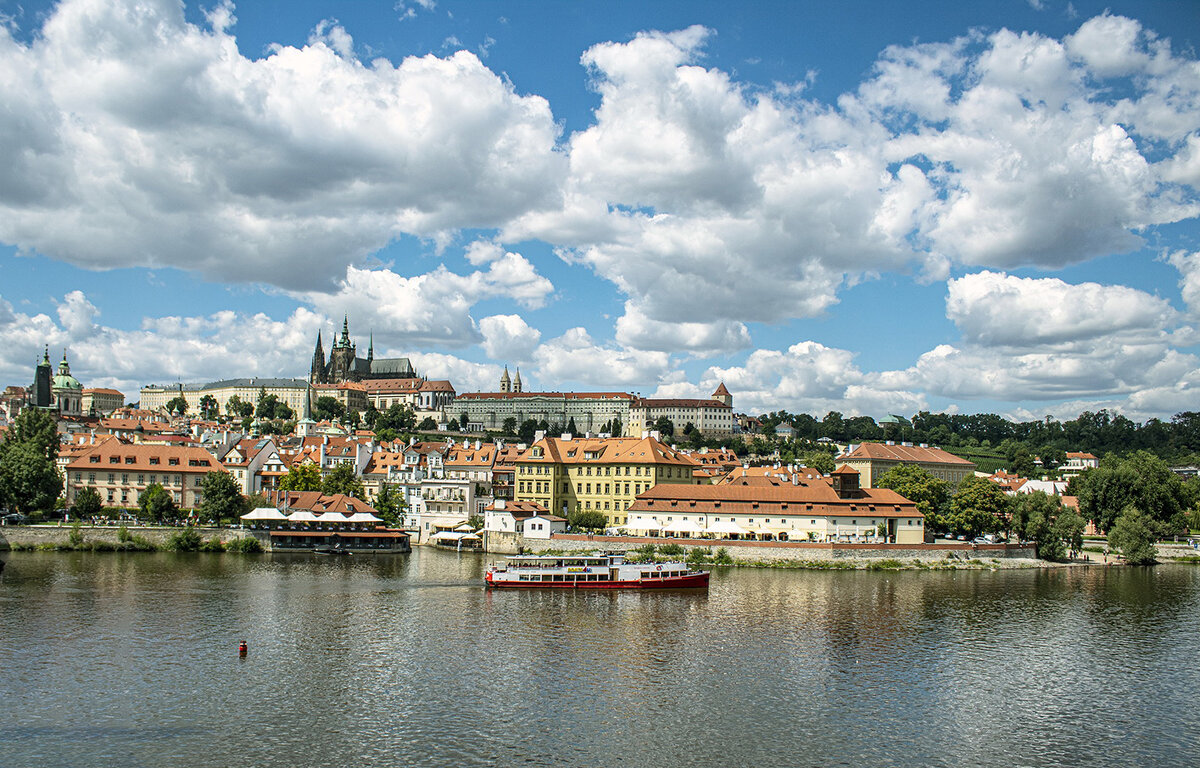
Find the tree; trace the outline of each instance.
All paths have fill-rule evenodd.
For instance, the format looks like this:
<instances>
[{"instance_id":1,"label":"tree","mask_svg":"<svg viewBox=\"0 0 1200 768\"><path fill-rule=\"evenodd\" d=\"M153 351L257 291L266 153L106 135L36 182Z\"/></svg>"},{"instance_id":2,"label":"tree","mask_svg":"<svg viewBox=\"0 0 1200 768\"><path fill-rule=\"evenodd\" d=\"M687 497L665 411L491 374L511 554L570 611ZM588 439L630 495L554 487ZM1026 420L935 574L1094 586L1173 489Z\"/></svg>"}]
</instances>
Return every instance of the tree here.
<instances>
[{"instance_id":1,"label":"tree","mask_svg":"<svg viewBox=\"0 0 1200 768\"><path fill-rule=\"evenodd\" d=\"M437 427L436 421L431 417L425 417L418 426L417 428L422 431L436 431Z\"/></svg>"},{"instance_id":2,"label":"tree","mask_svg":"<svg viewBox=\"0 0 1200 768\"><path fill-rule=\"evenodd\" d=\"M536 420L532 419L527 419L521 423L517 433L519 441L528 445L534 442L535 435L538 429L538 424Z\"/></svg>"},{"instance_id":3,"label":"tree","mask_svg":"<svg viewBox=\"0 0 1200 768\"><path fill-rule=\"evenodd\" d=\"M77 518L82 519L94 517L100 514L103 509L102 499L97 491L90 487L85 487L77 494L72 512Z\"/></svg>"},{"instance_id":4,"label":"tree","mask_svg":"<svg viewBox=\"0 0 1200 768\"><path fill-rule=\"evenodd\" d=\"M566 427L566 432L567 432L573 435L578 435L578 429L573 416L570 418Z\"/></svg>"},{"instance_id":5,"label":"tree","mask_svg":"<svg viewBox=\"0 0 1200 768\"><path fill-rule=\"evenodd\" d=\"M1134 565L1147 565L1157 563L1157 550L1154 543L1157 539L1156 522L1133 505L1128 505L1116 519L1108 533L1108 541L1110 546L1124 557L1127 563Z\"/></svg>"},{"instance_id":6,"label":"tree","mask_svg":"<svg viewBox=\"0 0 1200 768\"><path fill-rule=\"evenodd\" d=\"M263 493L259 492L248 496L244 496L241 508L241 514L245 514L260 508L269 508L275 506Z\"/></svg>"},{"instance_id":7,"label":"tree","mask_svg":"<svg viewBox=\"0 0 1200 768\"><path fill-rule=\"evenodd\" d=\"M826 474L832 473L836 468L834 459L828 452L818 451L812 451L803 455L802 462L805 466Z\"/></svg>"},{"instance_id":8,"label":"tree","mask_svg":"<svg viewBox=\"0 0 1200 768\"><path fill-rule=\"evenodd\" d=\"M41 447L32 441L16 441L6 440L0 448L0 501L7 505L11 511L24 515L29 515L52 510L62 488L62 479L53 460L46 457Z\"/></svg>"},{"instance_id":9,"label":"tree","mask_svg":"<svg viewBox=\"0 0 1200 768\"><path fill-rule=\"evenodd\" d=\"M250 403L242 401L239 396L233 395L226 401L226 411L231 416L244 419L252 417L254 413L254 405Z\"/></svg>"},{"instance_id":10,"label":"tree","mask_svg":"<svg viewBox=\"0 0 1200 768\"><path fill-rule=\"evenodd\" d=\"M448 422L447 427L448 431L456 432L459 431L459 421L453 418Z\"/></svg>"},{"instance_id":11,"label":"tree","mask_svg":"<svg viewBox=\"0 0 1200 768\"><path fill-rule=\"evenodd\" d=\"M34 408L26 408L20 412L5 434L4 444L25 443L33 445L39 454L52 461L57 458L60 442L56 421L53 416L44 411Z\"/></svg>"},{"instance_id":12,"label":"tree","mask_svg":"<svg viewBox=\"0 0 1200 768\"><path fill-rule=\"evenodd\" d=\"M361 499L366 497L362 482L355 473L352 464L344 463L338 465L324 477L321 487L321 492L326 495L341 494Z\"/></svg>"},{"instance_id":13,"label":"tree","mask_svg":"<svg viewBox=\"0 0 1200 768\"><path fill-rule=\"evenodd\" d=\"M607 527L608 524L607 517L601 512L593 510L574 511L568 515L568 526L576 529L589 530L601 530Z\"/></svg>"},{"instance_id":14,"label":"tree","mask_svg":"<svg viewBox=\"0 0 1200 768\"><path fill-rule=\"evenodd\" d=\"M979 477L968 477L962 481L957 492L951 500L945 518L945 525L953 532L973 537L985 532L994 532L1008 526L1010 501L1000 486L987 478Z\"/></svg>"},{"instance_id":15,"label":"tree","mask_svg":"<svg viewBox=\"0 0 1200 768\"><path fill-rule=\"evenodd\" d=\"M402 524L403 515L407 508L407 504L402 493L394 489L391 484L384 482L372 504L388 527L396 527Z\"/></svg>"},{"instance_id":16,"label":"tree","mask_svg":"<svg viewBox=\"0 0 1200 768\"><path fill-rule=\"evenodd\" d=\"M320 491L322 486L322 478L319 470L314 464L294 464L289 469L288 473L280 479L279 489L286 491Z\"/></svg>"},{"instance_id":17,"label":"tree","mask_svg":"<svg viewBox=\"0 0 1200 768\"><path fill-rule=\"evenodd\" d=\"M320 396L316 401L313 408L313 415L316 420L336 420L342 418L345 414L345 407L337 398L330 396Z\"/></svg>"},{"instance_id":18,"label":"tree","mask_svg":"<svg viewBox=\"0 0 1200 768\"><path fill-rule=\"evenodd\" d=\"M1179 477L1172 472L1165 461L1145 451L1140 451L1126 458L1106 457L1098 468L1086 470L1072 481L1072 487L1079 499L1081 511L1085 517L1094 521L1100 530L1108 531L1125 508L1132 505L1166 530L1180 531L1186 529L1186 520L1183 514L1188 505L1188 494Z\"/></svg>"},{"instance_id":19,"label":"tree","mask_svg":"<svg viewBox=\"0 0 1200 768\"><path fill-rule=\"evenodd\" d=\"M947 525L942 515L950 495L949 484L945 481L934 477L926 470L916 464L900 464L889 470L875 481L875 487L892 489L905 498L913 502L924 516L926 527L935 530L944 530Z\"/></svg>"},{"instance_id":20,"label":"tree","mask_svg":"<svg viewBox=\"0 0 1200 768\"><path fill-rule=\"evenodd\" d=\"M182 396L176 396L170 400L164 405L168 413L177 413L180 415L186 414L188 407L187 400Z\"/></svg>"},{"instance_id":21,"label":"tree","mask_svg":"<svg viewBox=\"0 0 1200 768\"><path fill-rule=\"evenodd\" d=\"M1087 523L1083 517L1073 509L1064 507L1055 521L1053 532L1056 537L1065 543L1069 551L1073 554L1082 551L1083 543L1083 532Z\"/></svg>"},{"instance_id":22,"label":"tree","mask_svg":"<svg viewBox=\"0 0 1200 768\"><path fill-rule=\"evenodd\" d=\"M1020 539L1035 542L1038 557L1049 561L1061 561L1065 559L1066 549L1061 533L1063 529L1055 525L1064 510L1058 497L1053 497L1039 491L1021 495L1012 502L1011 529Z\"/></svg>"},{"instance_id":23,"label":"tree","mask_svg":"<svg viewBox=\"0 0 1200 768\"><path fill-rule=\"evenodd\" d=\"M517 421L515 417L506 417L502 424L502 431L505 435L514 436L517 434Z\"/></svg>"},{"instance_id":24,"label":"tree","mask_svg":"<svg viewBox=\"0 0 1200 768\"><path fill-rule=\"evenodd\" d=\"M376 427L383 428L389 428L398 432L407 432L413 429L416 423L414 411L406 404L394 403L384 411L380 412L376 420Z\"/></svg>"},{"instance_id":25,"label":"tree","mask_svg":"<svg viewBox=\"0 0 1200 768\"><path fill-rule=\"evenodd\" d=\"M139 494L138 501L139 512L144 519L148 519L156 523L162 523L168 519L175 517L178 510L171 494L158 483L152 483L143 491Z\"/></svg>"},{"instance_id":26,"label":"tree","mask_svg":"<svg viewBox=\"0 0 1200 768\"><path fill-rule=\"evenodd\" d=\"M219 526L225 517L235 518L240 514L244 503L244 499L236 482L230 472L207 472L201 480L202 497L200 512L203 516L212 518Z\"/></svg>"},{"instance_id":27,"label":"tree","mask_svg":"<svg viewBox=\"0 0 1200 768\"><path fill-rule=\"evenodd\" d=\"M211 394L206 394L201 397L199 403L200 411L202 416L207 419L215 418L219 411L219 406L215 398Z\"/></svg>"},{"instance_id":28,"label":"tree","mask_svg":"<svg viewBox=\"0 0 1200 768\"><path fill-rule=\"evenodd\" d=\"M622 436L622 431L623 427L622 423L619 418L613 418L611 428L611 433L614 437L618 437Z\"/></svg>"},{"instance_id":29,"label":"tree","mask_svg":"<svg viewBox=\"0 0 1200 768\"><path fill-rule=\"evenodd\" d=\"M660 416L654 423L652 429L659 432L662 438L669 438L674 436L674 424L667 416Z\"/></svg>"}]
</instances>

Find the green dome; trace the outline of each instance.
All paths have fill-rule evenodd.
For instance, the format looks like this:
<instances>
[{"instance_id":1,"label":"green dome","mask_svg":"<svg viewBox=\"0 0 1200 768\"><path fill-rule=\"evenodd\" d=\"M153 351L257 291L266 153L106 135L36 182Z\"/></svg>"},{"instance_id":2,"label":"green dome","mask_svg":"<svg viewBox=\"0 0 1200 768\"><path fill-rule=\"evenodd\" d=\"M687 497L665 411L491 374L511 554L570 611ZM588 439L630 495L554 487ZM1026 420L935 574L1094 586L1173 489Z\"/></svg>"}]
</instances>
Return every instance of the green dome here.
<instances>
[{"instance_id":1,"label":"green dome","mask_svg":"<svg viewBox=\"0 0 1200 768\"><path fill-rule=\"evenodd\" d=\"M64 351L64 356L59 365L58 374L52 378L52 389L66 389L81 390L82 386L80 382L70 374L69 365Z\"/></svg>"}]
</instances>

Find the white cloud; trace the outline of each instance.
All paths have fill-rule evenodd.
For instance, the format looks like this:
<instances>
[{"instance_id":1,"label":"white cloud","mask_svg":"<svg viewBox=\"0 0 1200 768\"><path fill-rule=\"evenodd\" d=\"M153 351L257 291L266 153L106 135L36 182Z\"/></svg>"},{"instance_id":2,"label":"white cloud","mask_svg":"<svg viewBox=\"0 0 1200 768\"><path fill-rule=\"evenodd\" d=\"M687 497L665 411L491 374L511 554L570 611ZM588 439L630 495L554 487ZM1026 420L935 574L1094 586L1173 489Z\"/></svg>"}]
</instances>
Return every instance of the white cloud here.
<instances>
[{"instance_id":1,"label":"white cloud","mask_svg":"<svg viewBox=\"0 0 1200 768\"><path fill-rule=\"evenodd\" d=\"M587 388L618 390L639 386L653 385L668 371L669 356L662 352L636 350L624 347L596 344L584 328L578 327L540 345L533 353L534 369L539 381L552 383L555 388L564 387L572 383Z\"/></svg>"},{"instance_id":2,"label":"white cloud","mask_svg":"<svg viewBox=\"0 0 1200 768\"><path fill-rule=\"evenodd\" d=\"M400 275L389 269L363 269L349 267L337 293L310 292L296 295L332 318L352 313L357 328L369 328L380 338L388 342L410 344L440 344L459 347L477 343L484 340L470 313L473 306L483 299L498 297L513 298L526 307L539 307L554 288L522 255L509 252L491 259L486 269L462 275L449 271L443 264L431 272L410 277Z\"/></svg>"},{"instance_id":3,"label":"white cloud","mask_svg":"<svg viewBox=\"0 0 1200 768\"><path fill-rule=\"evenodd\" d=\"M640 350L654 350L667 352L690 351L706 354L719 351L730 352L748 348L751 344L750 333L743 322L723 320L709 323L695 322L665 322L651 319L632 302L626 302L625 312L616 322L616 340L623 345Z\"/></svg>"},{"instance_id":4,"label":"white cloud","mask_svg":"<svg viewBox=\"0 0 1200 768\"><path fill-rule=\"evenodd\" d=\"M1116 334L1146 336L1161 340L1164 328L1174 319L1175 313L1164 299L1124 286L1106 286L1095 283L1070 284L1055 278L1023 278L986 271L948 281L947 317L957 325L967 343L1028 348L1042 345L1086 341Z\"/></svg>"},{"instance_id":5,"label":"white cloud","mask_svg":"<svg viewBox=\"0 0 1200 768\"><path fill-rule=\"evenodd\" d=\"M261 281L295 289L331 285L345 269L404 233L427 237L462 227L495 227L546 202L566 168L554 149L558 130L545 99L521 95L469 52L404 59L397 67L382 58L366 64L355 59L349 34L332 22L321 22L304 48L275 46L264 59L245 58L228 30L233 17L227 5L209 14L209 29L187 22L178 2L150 0L133 7L100 0L66 0L57 6L27 45L0 29L0 100L8 107L0 117L0 241L88 267L178 266L224 282Z\"/></svg>"},{"instance_id":6,"label":"white cloud","mask_svg":"<svg viewBox=\"0 0 1200 768\"><path fill-rule=\"evenodd\" d=\"M1200 252L1175 251L1167 256L1167 261L1180 272L1181 278L1179 283L1183 299L1193 317L1200 317Z\"/></svg>"},{"instance_id":7,"label":"white cloud","mask_svg":"<svg viewBox=\"0 0 1200 768\"><path fill-rule=\"evenodd\" d=\"M458 393L483 391L492 392L497 391L501 374L501 366L495 364L473 362L447 354L418 352L406 354L421 375L431 379L447 379L452 383Z\"/></svg>"},{"instance_id":8,"label":"white cloud","mask_svg":"<svg viewBox=\"0 0 1200 768\"><path fill-rule=\"evenodd\" d=\"M530 326L518 314L488 316L480 320L479 328L483 338L483 348L491 360L522 362L530 358L541 337L541 332Z\"/></svg>"}]
</instances>

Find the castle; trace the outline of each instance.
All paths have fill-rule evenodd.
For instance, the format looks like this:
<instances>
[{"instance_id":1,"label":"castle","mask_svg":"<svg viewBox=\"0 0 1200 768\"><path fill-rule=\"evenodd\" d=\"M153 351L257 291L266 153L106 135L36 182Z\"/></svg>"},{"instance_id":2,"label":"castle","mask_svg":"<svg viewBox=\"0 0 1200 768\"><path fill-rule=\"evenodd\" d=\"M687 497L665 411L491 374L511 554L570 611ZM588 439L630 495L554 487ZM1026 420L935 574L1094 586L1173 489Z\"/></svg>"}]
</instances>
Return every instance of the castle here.
<instances>
[{"instance_id":1,"label":"castle","mask_svg":"<svg viewBox=\"0 0 1200 768\"><path fill-rule=\"evenodd\" d=\"M357 357L356 346L350 340L348 330L348 317L344 317L343 328L340 337L336 337L326 361L321 334L319 330L312 362L309 382L314 385L364 381L376 379L395 379L418 378L408 358L396 358L374 359L372 334L366 358Z\"/></svg>"}]
</instances>

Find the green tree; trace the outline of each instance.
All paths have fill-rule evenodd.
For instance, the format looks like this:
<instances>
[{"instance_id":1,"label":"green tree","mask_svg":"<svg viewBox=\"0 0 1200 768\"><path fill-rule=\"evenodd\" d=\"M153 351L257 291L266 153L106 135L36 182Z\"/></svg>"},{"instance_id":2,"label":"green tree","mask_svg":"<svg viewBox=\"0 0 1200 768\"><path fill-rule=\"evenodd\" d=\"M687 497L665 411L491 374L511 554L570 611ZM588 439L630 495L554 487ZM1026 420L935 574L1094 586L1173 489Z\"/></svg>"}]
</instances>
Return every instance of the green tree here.
<instances>
[{"instance_id":1,"label":"green tree","mask_svg":"<svg viewBox=\"0 0 1200 768\"><path fill-rule=\"evenodd\" d=\"M344 463L338 465L325 476L321 486L321 492L326 495L343 494L361 499L366 497L362 482L355 473L351 464Z\"/></svg>"},{"instance_id":2,"label":"green tree","mask_svg":"<svg viewBox=\"0 0 1200 768\"><path fill-rule=\"evenodd\" d=\"M538 424L536 420L532 419L527 419L521 423L517 433L519 441L528 445L533 443L535 435L538 429Z\"/></svg>"},{"instance_id":3,"label":"green tree","mask_svg":"<svg viewBox=\"0 0 1200 768\"><path fill-rule=\"evenodd\" d=\"M215 398L210 394L206 394L201 397L199 403L200 411L202 416L207 419L213 419L219 412L219 406Z\"/></svg>"},{"instance_id":4,"label":"green tree","mask_svg":"<svg viewBox=\"0 0 1200 768\"><path fill-rule=\"evenodd\" d=\"M259 492L244 497L240 512L240 514L246 514L255 509L273 507L274 505L263 493Z\"/></svg>"},{"instance_id":5,"label":"green tree","mask_svg":"<svg viewBox=\"0 0 1200 768\"><path fill-rule=\"evenodd\" d=\"M255 409L253 404L241 400L239 396L233 395L226 401L226 411L231 416L244 419L252 417Z\"/></svg>"},{"instance_id":6,"label":"green tree","mask_svg":"<svg viewBox=\"0 0 1200 768\"><path fill-rule=\"evenodd\" d=\"M1077 553L1082 551L1083 543L1083 534L1086 524L1084 518L1073 509L1064 507L1055 521L1054 526L1054 535L1064 542L1071 553Z\"/></svg>"},{"instance_id":7,"label":"green tree","mask_svg":"<svg viewBox=\"0 0 1200 768\"><path fill-rule=\"evenodd\" d=\"M485 523L484 516L480 514L477 513L473 514L467 519L466 524L476 531L482 529Z\"/></svg>"},{"instance_id":8,"label":"green tree","mask_svg":"<svg viewBox=\"0 0 1200 768\"><path fill-rule=\"evenodd\" d=\"M659 432L662 438L666 439L674 436L674 424L667 416L660 416L653 424L652 429Z\"/></svg>"},{"instance_id":9,"label":"green tree","mask_svg":"<svg viewBox=\"0 0 1200 768\"><path fill-rule=\"evenodd\" d=\"M437 431L437 426L436 421L431 417L425 417L418 426L417 428L422 431Z\"/></svg>"},{"instance_id":10,"label":"green tree","mask_svg":"<svg viewBox=\"0 0 1200 768\"><path fill-rule=\"evenodd\" d=\"M1157 563L1157 551L1155 544L1157 537L1157 527L1154 520L1132 505L1128 505L1115 520L1108 534L1109 545L1124 557L1127 563L1134 565L1147 565Z\"/></svg>"},{"instance_id":11,"label":"green tree","mask_svg":"<svg viewBox=\"0 0 1200 768\"><path fill-rule=\"evenodd\" d=\"M384 482L381 487L379 492L375 498L373 505L386 525L390 527L399 527L403 521L403 515L407 508L407 504L402 493L394 488L391 484Z\"/></svg>"},{"instance_id":12,"label":"green tree","mask_svg":"<svg viewBox=\"0 0 1200 768\"><path fill-rule=\"evenodd\" d=\"M517 421L515 417L506 417L502 424L502 431L504 435L515 436L517 433Z\"/></svg>"},{"instance_id":13,"label":"green tree","mask_svg":"<svg viewBox=\"0 0 1200 768\"><path fill-rule=\"evenodd\" d=\"M1020 495L1011 503L1011 529L1020 539L1035 542L1038 557L1052 561L1061 561L1065 559L1066 550L1060 529L1054 526L1064 511L1060 499L1039 491L1033 493Z\"/></svg>"},{"instance_id":14,"label":"green tree","mask_svg":"<svg viewBox=\"0 0 1200 768\"><path fill-rule=\"evenodd\" d=\"M376 420L376 427L389 428L397 432L407 432L413 430L416 423L414 411L406 404L395 403L380 413Z\"/></svg>"},{"instance_id":15,"label":"green tree","mask_svg":"<svg viewBox=\"0 0 1200 768\"><path fill-rule=\"evenodd\" d=\"M48 412L33 408L26 408L19 413L6 433L3 444L25 443L32 445L39 454L52 461L57 458L60 442L56 420Z\"/></svg>"},{"instance_id":16,"label":"green tree","mask_svg":"<svg viewBox=\"0 0 1200 768\"><path fill-rule=\"evenodd\" d=\"M386 427L376 430L376 440L381 444L386 443L390 443L396 440L398 436L396 432L390 428Z\"/></svg>"},{"instance_id":17,"label":"green tree","mask_svg":"<svg viewBox=\"0 0 1200 768\"><path fill-rule=\"evenodd\" d=\"M44 455L43 448L33 441L19 441L6 440L0 447L0 499L11 511L25 515L31 515L52 510L62 489L62 479L53 460Z\"/></svg>"},{"instance_id":18,"label":"green tree","mask_svg":"<svg viewBox=\"0 0 1200 768\"><path fill-rule=\"evenodd\" d=\"M601 512L593 510L574 511L568 515L568 525L573 528L584 530L601 530L607 527L608 523L606 516Z\"/></svg>"},{"instance_id":19,"label":"green tree","mask_svg":"<svg viewBox=\"0 0 1200 768\"><path fill-rule=\"evenodd\" d=\"M244 499L236 482L230 472L207 472L201 480L202 498L200 509L201 515L215 520L217 525L221 525L224 518L235 518L240 514L244 504Z\"/></svg>"},{"instance_id":20,"label":"green tree","mask_svg":"<svg viewBox=\"0 0 1200 768\"><path fill-rule=\"evenodd\" d=\"M622 436L622 431L623 427L622 422L617 418L613 418L611 428L611 433L614 437L618 437Z\"/></svg>"},{"instance_id":21,"label":"green tree","mask_svg":"<svg viewBox=\"0 0 1200 768\"><path fill-rule=\"evenodd\" d=\"M567 432L573 435L578 435L578 429L575 421L573 416L570 418L566 427L566 432Z\"/></svg>"},{"instance_id":22,"label":"green tree","mask_svg":"<svg viewBox=\"0 0 1200 768\"><path fill-rule=\"evenodd\" d=\"M961 482L957 492L949 503L944 523L954 533L974 537L982 533L1001 530L1008 527L1010 500L999 485L986 478L976 477L968 477Z\"/></svg>"},{"instance_id":23,"label":"green tree","mask_svg":"<svg viewBox=\"0 0 1200 768\"><path fill-rule=\"evenodd\" d=\"M334 420L341 419L345 414L345 407L337 398L330 396L320 396L316 401L313 408L314 419L319 420Z\"/></svg>"},{"instance_id":24,"label":"green tree","mask_svg":"<svg viewBox=\"0 0 1200 768\"><path fill-rule=\"evenodd\" d=\"M1086 518L1093 520L1101 531L1108 531L1125 508L1132 505L1166 530L1181 531L1187 527L1183 512L1188 506L1188 495L1180 478L1173 473L1165 461L1145 451L1140 451L1125 458L1107 456L1098 468L1086 470L1072 481L1072 488L1079 499L1081 511Z\"/></svg>"},{"instance_id":25,"label":"green tree","mask_svg":"<svg viewBox=\"0 0 1200 768\"><path fill-rule=\"evenodd\" d=\"M913 502L924 516L926 527L933 530L945 530L947 526L943 514L950 496L949 484L945 481L934 477L926 470L916 464L900 464L889 470L876 480L874 486L881 488L888 488Z\"/></svg>"},{"instance_id":26,"label":"green tree","mask_svg":"<svg viewBox=\"0 0 1200 768\"><path fill-rule=\"evenodd\" d=\"M176 396L170 400L164 405L168 413L177 413L181 415L185 414L188 410L188 404L186 399L181 396Z\"/></svg>"},{"instance_id":27,"label":"green tree","mask_svg":"<svg viewBox=\"0 0 1200 768\"><path fill-rule=\"evenodd\" d=\"M448 422L447 427L448 431L455 432L459 431L460 425L459 421L453 418ZM465 421L465 414L464 419Z\"/></svg>"},{"instance_id":28,"label":"green tree","mask_svg":"<svg viewBox=\"0 0 1200 768\"><path fill-rule=\"evenodd\" d=\"M801 458L801 462L805 466L818 471L825 475L832 473L836 468L833 456L827 452L821 451L812 451L804 454Z\"/></svg>"},{"instance_id":29,"label":"green tree","mask_svg":"<svg viewBox=\"0 0 1200 768\"><path fill-rule=\"evenodd\" d=\"M282 491L321 491L322 483L321 473L314 464L294 464L289 469L288 473L281 478L279 486Z\"/></svg>"},{"instance_id":30,"label":"green tree","mask_svg":"<svg viewBox=\"0 0 1200 768\"><path fill-rule=\"evenodd\" d=\"M160 524L167 520L176 516L178 509L170 493L164 489L160 483L152 483L139 494L138 501L139 512L143 518Z\"/></svg>"},{"instance_id":31,"label":"green tree","mask_svg":"<svg viewBox=\"0 0 1200 768\"><path fill-rule=\"evenodd\" d=\"M84 519L94 517L100 514L103 509L103 503L99 493L92 488L85 486L76 496L72 512L77 518Z\"/></svg>"}]
</instances>

